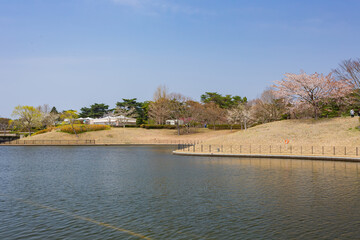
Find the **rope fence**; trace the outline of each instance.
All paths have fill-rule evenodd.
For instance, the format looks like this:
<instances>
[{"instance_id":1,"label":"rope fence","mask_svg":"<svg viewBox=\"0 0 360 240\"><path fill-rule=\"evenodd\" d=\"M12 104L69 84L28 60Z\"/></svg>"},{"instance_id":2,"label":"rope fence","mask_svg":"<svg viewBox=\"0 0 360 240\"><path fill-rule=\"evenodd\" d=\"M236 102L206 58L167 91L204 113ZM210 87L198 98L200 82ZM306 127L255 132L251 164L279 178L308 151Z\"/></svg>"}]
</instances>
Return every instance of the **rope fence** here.
<instances>
[{"instance_id":1,"label":"rope fence","mask_svg":"<svg viewBox=\"0 0 360 240\"><path fill-rule=\"evenodd\" d=\"M212 153L235 154L259 154L282 155L298 155L302 156L306 155L321 156L359 156L360 152L359 147L339 146L305 146L283 145L231 145L209 144L178 144L178 151L184 152L205 153Z\"/></svg>"}]
</instances>

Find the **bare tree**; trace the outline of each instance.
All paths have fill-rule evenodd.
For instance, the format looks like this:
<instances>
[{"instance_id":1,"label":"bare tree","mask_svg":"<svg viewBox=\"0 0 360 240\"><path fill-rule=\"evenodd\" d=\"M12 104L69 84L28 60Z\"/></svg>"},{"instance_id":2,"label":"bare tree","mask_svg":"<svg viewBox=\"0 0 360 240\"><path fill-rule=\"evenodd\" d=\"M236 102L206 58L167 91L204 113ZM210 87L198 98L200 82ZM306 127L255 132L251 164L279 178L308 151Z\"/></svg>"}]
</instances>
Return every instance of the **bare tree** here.
<instances>
[{"instance_id":1,"label":"bare tree","mask_svg":"<svg viewBox=\"0 0 360 240\"><path fill-rule=\"evenodd\" d=\"M169 99L165 98L161 98L154 102L150 102L149 107L149 111L148 113L150 118L154 120L156 123L160 125L165 124L166 117L167 118L168 118L170 114L170 109L169 107L170 103Z\"/></svg>"},{"instance_id":2,"label":"bare tree","mask_svg":"<svg viewBox=\"0 0 360 240\"><path fill-rule=\"evenodd\" d=\"M203 123L205 119L204 115L205 111L204 110L204 106L200 103L196 101L190 100L188 100L187 103L188 109L186 121L187 125L187 129L188 133L190 131L189 129L191 126L195 128L197 124L202 123Z\"/></svg>"},{"instance_id":3,"label":"bare tree","mask_svg":"<svg viewBox=\"0 0 360 240\"><path fill-rule=\"evenodd\" d=\"M169 93L167 88L166 85L162 85L158 86L155 92L153 97L153 101L155 102L160 99L165 99L169 98Z\"/></svg>"},{"instance_id":4,"label":"bare tree","mask_svg":"<svg viewBox=\"0 0 360 240\"><path fill-rule=\"evenodd\" d=\"M241 122L243 115L243 109L242 104L239 104L227 110L227 112L226 119L228 123L231 127L231 131L232 131L233 125L236 124L241 123Z\"/></svg>"},{"instance_id":5,"label":"bare tree","mask_svg":"<svg viewBox=\"0 0 360 240\"><path fill-rule=\"evenodd\" d=\"M225 115L225 110L220 108L219 106L212 102L204 104L204 120L207 122L212 124L213 125L213 129L216 130L216 124L221 121L224 121Z\"/></svg>"},{"instance_id":6,"label":"bare tree","mask_svg":"<svg viewBox=\"0 0 360 240\"><path fill-rule=\"evenodd\" d=\"M276 97L273 90L271 89L266 89L262 94L260 98L254 100L253 103L252 110L253 108L253 116L254 120L258 122L263 123L279 120L280 119L282 114L286 113L286 107L284 99L276 98Z\"/></svg>"},{"instance_id":7,"label":"bare tree","mask_svg":"<svg viewBox=\"0 0 360 240\"><path fill-rule=\"evenodd\" d=\"M0 118L0 130L5 134L7 129L9 128L10 123L10 119L6 118Z\"/></svg>"},{"instance_id":8,"label":"bare tree","mask_svg":"<svg viewBox=\"0 0 360 240\"><path fill-rule=\"evenodd\" d=\"M47 127L50 126L54 126L56 123L56 121L60 116L61 115L53 111L52 113L51 110L51 109L48 104L43 104L45 105L39 106L37 108L42 114L42 121L41 119L42 125Z\"/></svg>"},{"instance_id":9,"label":"bare tree","mask_svg":"<svg viewBox=\"0 0 360 240\"><path fill-rule=\"evenodd\" d=\"M350 81L352 85L358 96L360 96L360 91L359 93L360 85L360 60L359 58L354 60L351 59L345 60L340 63L338 68L333 70L333 72L335 76L338 80L341 80Z\"/></svg>"},{"instance_id":10,"label":"bare tree","mask_svg":"<svg viewBox=\"0 0 360 240\"><path fill-rule=\"evenodd\" d=\"M175 120L175 125L176 123L178 135L180 135L180 120L186 118L189 110L187 103L187 98L182 95L178 93L171 93L169 97L170 101L169 102L169 111L170 109L169 115L171 118Z\"/></svg>"},{"instance_id":11,"label":"bare tree","mask_svg":"<svg viewBox=\"0 0 360 240\"><path fill-rule=\"evenodd\" d=\"M154 120L156 123L160 125L165 124L165 120L170 116L170 97L167 88L164 86L159 86L155 91L153 100L149 105L149 115L150 119Z\"/></svg>"},{"instance_id":12,"label":"bare tree","mask_svg":"<svg viewBox=\"0 0 360 240\"><path fill-rule=\"evenodd\" d=\"M249 103L239 103L236 108L237 113L240 118L240 121L241 127L247 130L248 124L252 121L252 117L253 113L251 102Z\"/></svg>"}]
</instances>

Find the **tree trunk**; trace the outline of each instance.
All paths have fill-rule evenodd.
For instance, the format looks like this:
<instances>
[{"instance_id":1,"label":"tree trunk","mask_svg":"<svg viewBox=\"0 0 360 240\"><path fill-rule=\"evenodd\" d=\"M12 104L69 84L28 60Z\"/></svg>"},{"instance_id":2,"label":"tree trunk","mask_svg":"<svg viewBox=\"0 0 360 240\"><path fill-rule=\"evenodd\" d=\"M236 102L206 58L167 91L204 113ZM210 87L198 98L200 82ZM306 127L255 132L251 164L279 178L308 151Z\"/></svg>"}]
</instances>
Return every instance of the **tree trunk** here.
<instances>
[{"instance_id":1,"label":"tree trunk","mask_svg":"<svg viewBox=\"0 0 360 240\"><path fill-rule=\"evenodd\" d=\"M72 128L76 136L77 138L78 136L75 129L73 125L73 123L71 123Z\"/></svg>"},{"instance_id":2,"label":"tree trunk","mask_svg":"<svg viewBox=\"0 0 360 240\"><path fill-rule=\"evenodd\" d=\"M314 110L315 120L319 119L318 118L318 110L316 105L314 105Z\"/></svg>"},{"instance_id":3,"label":"tree trunk","mask_svg":"<svg viewBox=\"0 0 360 240\"><path fill-rule=\"evenodd\" d=\"M180 129L179 122L180 121L176 120L177 130L179 136L180 134Z\"/></svg>"}]
</instances>

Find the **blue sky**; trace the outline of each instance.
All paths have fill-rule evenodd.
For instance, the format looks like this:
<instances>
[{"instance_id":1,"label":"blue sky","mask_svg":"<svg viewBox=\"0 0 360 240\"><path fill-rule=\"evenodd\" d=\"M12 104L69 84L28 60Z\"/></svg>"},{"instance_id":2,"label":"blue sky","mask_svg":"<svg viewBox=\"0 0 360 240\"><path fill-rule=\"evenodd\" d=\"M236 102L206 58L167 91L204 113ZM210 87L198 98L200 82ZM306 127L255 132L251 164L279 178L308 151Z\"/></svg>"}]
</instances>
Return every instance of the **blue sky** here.
<instances>
[{"instance_id":1,"label":"blue sky","mask_svg":"<svg viewBox=\"0 0 360 240\"><path fill-rule=\"evenodd\" d=\"M48 104L60 110L81 108L96 103L106 103L112 107L123 98L137 98L141 101L151 100L157 86L165 84L171 92L179 92L198 101L205 91L215 91L219 93L245 96L251 99L258 97L264 89L276 80L280 80L285 72L297 73L302 69L309 73L318 72L327 73L345 59L360 57L360 1L354 0L272 1L208 0L85 0L0 0L0 117L9 117L14 107L18 105L36 105Z\"/></svg>"}]
</instances>

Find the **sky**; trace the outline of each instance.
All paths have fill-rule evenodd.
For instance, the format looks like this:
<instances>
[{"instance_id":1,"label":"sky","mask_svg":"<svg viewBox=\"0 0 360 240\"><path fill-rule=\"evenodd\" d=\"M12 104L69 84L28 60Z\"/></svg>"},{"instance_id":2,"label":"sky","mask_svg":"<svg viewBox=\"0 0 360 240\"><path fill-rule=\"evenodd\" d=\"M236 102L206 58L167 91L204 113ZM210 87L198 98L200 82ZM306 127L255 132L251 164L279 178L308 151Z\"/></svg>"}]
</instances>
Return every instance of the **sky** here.
<instances>
[{"instance_id":1,"label":"sky","mask_svg":"<svg viewBox=\"0 0 360 240\"><path fill-rule=\"evenodd\" d=\"M158 85L166 85L169 91L179 93L198 101L202 93L209 92L236 95L253 99L257 97L276 80L281 80L285 73L299 73L301 69L308 73L318 72L327 74L345 59L360 57L360 0L295 0L289 1L263 0L83 0L0 0L0 117L11 117L12 110L18 105L36 106L46 104L61 110L73 109L77 110L95 103L104 103L112 107L123 98L136 98L140 101L151 100Z\"/></svg>"}]
</instances>

